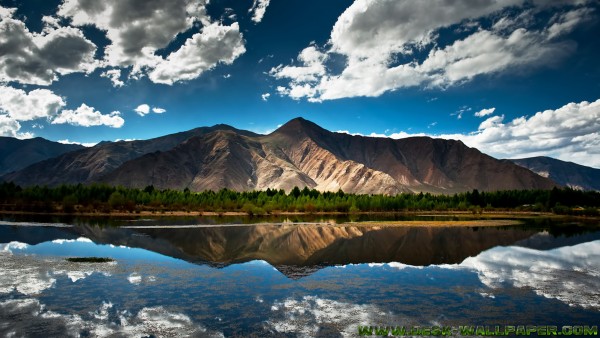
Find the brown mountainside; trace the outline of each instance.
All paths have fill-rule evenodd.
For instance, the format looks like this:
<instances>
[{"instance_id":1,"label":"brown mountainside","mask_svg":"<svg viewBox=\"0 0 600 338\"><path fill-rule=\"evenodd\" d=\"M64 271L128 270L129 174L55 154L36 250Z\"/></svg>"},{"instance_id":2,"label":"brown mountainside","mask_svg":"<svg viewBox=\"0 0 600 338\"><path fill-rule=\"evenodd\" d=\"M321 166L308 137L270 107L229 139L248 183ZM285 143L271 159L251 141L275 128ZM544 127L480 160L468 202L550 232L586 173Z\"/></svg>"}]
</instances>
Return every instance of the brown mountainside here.
<instances>
[{"instance_id":1,"label":"brown mountainside","mask_svg":"<svg viewBox=\"0 0 600 338\"><path fill-rule=\"evenodd\" d=\"M416 137L397 140L390 139L355 136L330 132L304 119L296 118L269 135L259 135L222 125L194 130L145 141L108 143L39 163L3 178L21 184L44 184L105 182L110 184L141 188L151 184L158 188L189 189L193 191L227 188L240 191L272 188L290 190L295 186L333 191L342 190L355 193L383 193L420 192L451 193L476 189L487 191L507 189L551 189L555 183L511 162L498 160L466 146L460 141Z\"/></svg>"}]
</instances>

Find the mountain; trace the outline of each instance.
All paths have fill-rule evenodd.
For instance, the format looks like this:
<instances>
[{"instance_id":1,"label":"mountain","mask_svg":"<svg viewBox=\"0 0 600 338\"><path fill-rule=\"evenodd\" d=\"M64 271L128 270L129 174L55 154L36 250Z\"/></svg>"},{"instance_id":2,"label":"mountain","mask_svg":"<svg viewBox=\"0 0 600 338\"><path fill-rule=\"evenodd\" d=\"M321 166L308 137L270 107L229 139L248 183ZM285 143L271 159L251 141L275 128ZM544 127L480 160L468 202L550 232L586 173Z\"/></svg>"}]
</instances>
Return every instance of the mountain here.
<instances>
[{"instance_id":1,"label":"mountain","mask_svg":"<svg viewBox=\"0 0 600 338\"><path fill-rule=\"evenodd\" d=\"M143 141L105 143L34 164L18 172L5 175L2 179L22 185L102 182L114 185L142 188L151 184L158 188L188 189L195 191L226 188L241 191L272 188L290 190L295 186L332 191L342 190L355 193L379 193L394 194L404 192L452 193L477 189L484 191L511 189L550 189L557 185L551 180L540 176L509 161L498 160L465 145L460 141L415 137L398 140L357 136L330 132L307 120L298 118L290 121L269 135L260 135L223 125L202 128Z\"/></svg>"},{"instance_id":2,"label":"mountain","mask_svg":"<svg viewBox=\"0 0 600 338\"><path fill-rule=\"evenodd\" d=\"M570 187L575 189L600 191L600 169L593 168L584 166L570 162L563 161L547 157L531 157L533 158L511 159L511 161L536 173L544 177L549 178L562 185Z\"/></svg>"},{"instance_id":3,"label":"mountain","mask_svg":"<svg viewBox=\"0 0 600 338\"><path fill-rule=\"evenodd\" d=\"M10 172L22 169L34 163L58 156L68 152L84 148L84 146L72 144L62 144L57 142L53 142L42 138L23 139L23 140L10 137L0 137L0 176Z\"/></svg>"},{"instance_id":4,"label":"mountain","mask_svg":"<svg viewBox=\"0 0 600 338\"><path fill-rule=\"evenodd\" d=\"M101 177L110 173L125 163L148 153L166 151L194 136L201 135L217 130L235 130L234 128L224 125L218 125L211 127L203 127L147 140L108 142L102 142L93 147L82 149L50 159L36 163L20 171L6 175L0 178L4 181L12 181L23 186L36 185L43 185L54 186L66 183L74 184L99 182ZM243 135L252 137L257 135L250 132L238 131Z\"/></svg>"}]
</instances>

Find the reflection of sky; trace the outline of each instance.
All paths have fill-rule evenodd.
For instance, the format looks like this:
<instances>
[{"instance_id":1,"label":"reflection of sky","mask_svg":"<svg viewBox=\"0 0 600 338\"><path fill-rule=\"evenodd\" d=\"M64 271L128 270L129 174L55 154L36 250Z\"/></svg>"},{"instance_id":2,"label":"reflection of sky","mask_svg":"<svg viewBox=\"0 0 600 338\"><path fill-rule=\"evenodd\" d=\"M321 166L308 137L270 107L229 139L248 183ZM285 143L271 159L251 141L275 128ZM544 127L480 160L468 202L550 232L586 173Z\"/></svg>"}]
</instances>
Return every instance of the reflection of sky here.
<instances>
[{"instance_id":1,"label":"reflection of sky","mask_svg":"<svg viewBox=\"0 0 600 338\"><path fill-rule=\"evenodd\" d=\"M414 267L399 263L355 264L324 268L297 280L289 279L265 261L256 261L219 268L192 264L145 250L96 244L83 238L28 245L17 242L0 245L0 337L15 331L24 332L34 324L57 334L86 332L93 336L169 334L177 331L202 336L223 336L257 334L261 336L296 335L310 337L340 332L347 336L355 333L357 325L462 325L466 322L474 324L592 324L600 318L597 292L600 288L600 240L546 251L516 247L496 247L456 265ZM64 257L112 257L116 263L66 263Z\"/></svg>"},{"instance_id":2,"label":"reflection of sky","mask_svg":"<svg viewBox=\"0 0 600 338\"><path fill-rule=\"evenodd\" d=\"M107 257L115 259L136 260L140 260L156 262L175 262L180 260L166 256L147 250L127 247L123 246L105 245L99 245L86 238L81 237L74 240L55 240L51 242L45 242L29 247L26 252L30 254L59 256L68 257Z\"/></svg>"},{"instance_id":3,"label":"reflection of sky","mask_svg":"<svg viewBox=\"0 0 600 338\"><path fill-rule=\"evenodd\" d=\"M540 251L532 249L519 247L497 247L465 260L460 266L477 272L482 282L493 289L506 284L519 288L528 288L540 295L549 298L554 298L573 306L580 306L594 308L600 310L600 296L598 292L600 288L600 240L546 251Z\"/></svg>"}]
</instances>

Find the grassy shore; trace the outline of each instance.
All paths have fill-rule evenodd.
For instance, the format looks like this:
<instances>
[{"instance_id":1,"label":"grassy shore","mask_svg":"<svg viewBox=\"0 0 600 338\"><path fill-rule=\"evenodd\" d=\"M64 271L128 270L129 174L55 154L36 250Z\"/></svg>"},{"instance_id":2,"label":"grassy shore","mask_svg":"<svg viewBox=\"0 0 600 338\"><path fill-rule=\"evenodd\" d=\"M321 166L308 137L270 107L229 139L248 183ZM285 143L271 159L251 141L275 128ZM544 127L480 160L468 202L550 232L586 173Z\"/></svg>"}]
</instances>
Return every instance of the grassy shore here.
<instances>
[{"instance_id":1,"label":"grassy shore","mask_svg":"<svg viewBox=\"0 0 600 338\"><path fill-rule=\"evenodd\" d=\"M215 217L222 216L246 216L250 217L277 216L330 215L334 216L345 215L408 215L432 217L448 217L457 216L471 218L520 218L543 217L564 217L564 215L559 215L549 212L517 211L486 211L479 213L475 213L468 211L423 211L375 212L300 212L274 211L267 215L252 215L246 212L237 211L219 212L197 211L153 211L127 212L114 210L109 212L45 212L23 211L14 211L0 210L0 214L11 215L52 215L59 216L110 217L183 217L190 216L194 217L209 216Z\"/></svg>"}]
</instances>

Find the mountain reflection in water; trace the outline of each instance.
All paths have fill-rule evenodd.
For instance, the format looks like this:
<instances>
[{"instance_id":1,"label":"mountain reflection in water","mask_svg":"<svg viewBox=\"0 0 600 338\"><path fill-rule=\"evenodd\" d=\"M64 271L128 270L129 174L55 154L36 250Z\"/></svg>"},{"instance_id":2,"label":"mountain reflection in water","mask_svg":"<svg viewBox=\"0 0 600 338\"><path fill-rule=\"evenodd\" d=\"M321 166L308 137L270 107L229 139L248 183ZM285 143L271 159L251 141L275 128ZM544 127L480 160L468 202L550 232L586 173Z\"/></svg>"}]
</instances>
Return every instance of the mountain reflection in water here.
<instances>
[{"instance_id":1,"label":"mountain reflection in water","mask_svg":"<svg viewBox=\"0 0 600 338\"><path fill-rule=\"evenodd\" d=\"M355 263L388 262L400 262L405 264L423 266L434 264L455 264L492 247L509 245L532 236L537 232L530 230L483 227L479 228L445 227L387 227L365 226L328 226L285 224L275 225L256 225L189 228L160 228L144 227L138 228L100 227L88 225L78 225L71 228L51 229L49 236L64 239L63 232L68 234L67 238L86 237L97 243L119 245L142 248L173 257L193 262L221 266L254 260L264 260L275 266L322 266ZM12 240L35 244L18 235L19 227L15 227ZM32 237L37 241L44 240L37 235Z\"/></svg>"}]
</instances>

